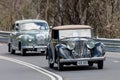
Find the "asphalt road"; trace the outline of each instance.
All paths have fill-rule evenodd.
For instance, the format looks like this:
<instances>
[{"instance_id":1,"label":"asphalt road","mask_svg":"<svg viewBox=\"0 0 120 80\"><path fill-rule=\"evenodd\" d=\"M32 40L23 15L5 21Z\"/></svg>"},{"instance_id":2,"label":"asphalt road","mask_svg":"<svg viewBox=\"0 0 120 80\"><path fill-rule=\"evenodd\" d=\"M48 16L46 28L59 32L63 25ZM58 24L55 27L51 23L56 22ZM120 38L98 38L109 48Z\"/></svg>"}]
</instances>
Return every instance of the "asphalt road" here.
<instances>
[{"instance_id":1,"label":"asphalt road","mask_svg":"<svg viewBox=\"0 0 120 80\"><path fill-rule=\"evenodd\" d=\"M79 66L65 67L63 71L59 71L57 70L57 66L53 69L48 68L47 60L45 59L45 55L43 54L34 54L30 53L26 55L28 56L21 56L19 52L18 53L14 55L7 52L7 44L3 43L5 44L0 44L0 80L49 80L54 79L50 77L50 75L54 77L55 77L56 74L59 78L60 76L65 80L119 80L120 76L120 53L111 52L107 52L106 57L107 55L106 61L104 63L104 69L101 70L97 69L97 65L94 65L94 67L83 66ZM53 72L52 73L48 75L44 73L48 73L51 72ZM43 71L43 69L47 70L48 72ZM39 68L35 68L36 65ZM32 66L32 67L29 66L33 65ZM19 62L22 61L24 62ZM42 71L44 72L39 72ZM42 69L40 69L41 67ZM17 61L18 60L20 61Z\"/></svg>"}]
</instances>

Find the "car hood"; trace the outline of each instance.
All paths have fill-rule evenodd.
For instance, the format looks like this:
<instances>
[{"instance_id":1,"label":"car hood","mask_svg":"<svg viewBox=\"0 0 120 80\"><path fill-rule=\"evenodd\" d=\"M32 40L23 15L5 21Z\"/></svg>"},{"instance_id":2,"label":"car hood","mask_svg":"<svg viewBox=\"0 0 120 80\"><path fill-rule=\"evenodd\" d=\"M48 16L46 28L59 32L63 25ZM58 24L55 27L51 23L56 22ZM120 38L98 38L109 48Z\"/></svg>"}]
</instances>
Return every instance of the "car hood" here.
<instances>
[{"instance_id":1,"label":"car hood","mask_svg":"<svg viewBox=\"0 0 120 80\"><path fill-rule=\"evenodd\" d=\"M31 39L32 40L31 43L34 43L35 46L35 44L38 45L43 44L47 44L49 39L49 31L45 30L47 31L23 31L19 32L16 38L17 39L22 41L24 45L25 44L28 43L28 40ZM30 43L31 42L29 42L29 43Z\"/></svg>"}]
</instances>

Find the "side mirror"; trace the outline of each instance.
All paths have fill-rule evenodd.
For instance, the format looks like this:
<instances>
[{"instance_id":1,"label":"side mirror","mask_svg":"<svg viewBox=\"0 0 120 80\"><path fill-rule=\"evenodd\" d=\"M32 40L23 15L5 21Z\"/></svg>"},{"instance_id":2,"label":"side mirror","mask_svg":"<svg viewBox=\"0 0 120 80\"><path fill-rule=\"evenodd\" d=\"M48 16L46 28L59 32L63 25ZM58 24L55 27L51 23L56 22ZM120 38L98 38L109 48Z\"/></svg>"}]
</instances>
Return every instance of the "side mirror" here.
<instances>
[{"instance_id":1,"label":"side mirror","mask_svg":"<svg viewBox=\"0 0 120 80\"><path fill-rule=\"evenodd\" d=\"M15 30L18 31L19 30L19 26L18 22L15 26Z\"/></svg>"}]
</instances>

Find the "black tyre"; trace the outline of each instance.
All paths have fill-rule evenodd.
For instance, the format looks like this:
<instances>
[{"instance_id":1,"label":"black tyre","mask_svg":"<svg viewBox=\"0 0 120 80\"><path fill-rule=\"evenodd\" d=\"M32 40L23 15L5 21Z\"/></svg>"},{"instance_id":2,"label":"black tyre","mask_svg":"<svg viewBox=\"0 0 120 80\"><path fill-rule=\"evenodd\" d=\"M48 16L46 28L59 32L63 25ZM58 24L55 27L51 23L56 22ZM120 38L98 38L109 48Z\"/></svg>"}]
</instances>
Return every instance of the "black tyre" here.
<instances>
[{"instance_id":1,"label":"black tyre","mask_svg":"<svg viewBox=\"0 0 120 80\"><path fill-rule=\"evenodd\" d=\"M18 49L21 50L21 42L19 42L18 45Z\"/></svg>"},{"instance_id":2,"label":"black tyre","mask_svg":"<svg viewBox=\"0 0 120 80\"><path fill-rule=\"evenodd\" d=\"M54 66L54 62L53 64L52 59L48 59L48 63L50 68L53 68Z\"/></svg>"},{"instance_id":3,"label":"black tyre","mask_svg":"<svg viewBox=\"0 0 120 80\"><path fill-rule=\"evenodd\" d=\"M61 71L63 70L63 64L59 62L61 61L58 61L58 62L58 70Z\"/></svg>"},{"instance_id":4,"label":"black tyre","mask_svg":"<svg viewBox=\"0 0 120 80\"><path fill-rule=\"evenodd\" d=\"M11 50L11 43L8 43L8 52L12 51Z\"/></svg>"},{"instance_id":5,"label":"black tyre","mask_svg":"<svg viewBox=\"0 0 120 80\"><path fill-rule=\"evenodd\" d=\"M49 59L48 47L46 50L46 59Z\"/></svg>"},{"instance_id":6,"label":"black tyre","mask_svg":"<svg viewBox=\"0 0 120 80\"><path fill-rule=\"evenodd\" d=\"M15 50L13 49L11 49L11 54L15 54Z\"/></svg>"},{"instance_id":7,"label":"black tyre","mask_svg":"<svg viewBox=\"0 0 120 80\"><path fill-rule=\"evenodd\" d=\"M93 62L89 61L88 60L88 64L91 68L93 66Z\"/></svg>"},{"instance_id":8,"label":"black tyre","mask_svg":"<svg viewBox=\"0 0 120 80\"><path fill-rule=\"evenodd\" d=\"M21 55L24 56L26 55L26 50L25 49L21 49Z\"/></svg>"},{"instance_id":9,"label":"black tyre","mask_svg":"<svg viewBox=\"0 0 120 80\"><path fill-rule=\"evenodd\" d=\"M103 61L98 61L98 69L103 69L103 65L104 65Z\"/></svg>"}]
</instances>

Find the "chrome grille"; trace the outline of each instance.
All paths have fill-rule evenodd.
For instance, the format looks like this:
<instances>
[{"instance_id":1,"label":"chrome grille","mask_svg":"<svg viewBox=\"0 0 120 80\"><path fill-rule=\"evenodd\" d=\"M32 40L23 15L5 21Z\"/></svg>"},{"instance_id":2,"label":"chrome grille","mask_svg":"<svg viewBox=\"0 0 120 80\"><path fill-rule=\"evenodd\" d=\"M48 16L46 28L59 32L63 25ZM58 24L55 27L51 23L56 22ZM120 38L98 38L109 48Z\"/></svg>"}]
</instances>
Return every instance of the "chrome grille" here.
<instances>
[{"instance_id":1,"label":"chrome grille","mask_svg":"<svg viewBox=\"0 0 120 80\"><path fill-rule=\"evenodd\" d=\"M78 54L79 59L81 57L86 57L87 52L86 41L76 41L75 53Z\"/></svg>"},{"instance_id":2,"label":"chrome grille","mask_svg":"<svg viewBox=\"0 0 120 80\"><path fill-rule=\"evenodd\" d=\"M45 40L43 36L38 36L36 37L37 41L37 44L45 44Z\"/></svg>"},{"instance_id":3,"label":"chrome grille","mask_svg":"<svg viewBox=\"0 0 120 80\"><path fill-rule=\"evenodd\" d=\"M91 56L90 50L88 49L86 45L87 41L88 40L79 40L75 41L75 49L71 51L73 52L69 53L65 51L66 55L68 55L72 58L87 58ZM69 41L63 41L60 43L68 45L66 43Z\"/></svg>"}]
</instances>

